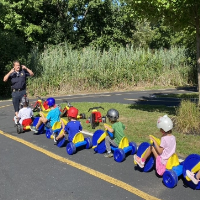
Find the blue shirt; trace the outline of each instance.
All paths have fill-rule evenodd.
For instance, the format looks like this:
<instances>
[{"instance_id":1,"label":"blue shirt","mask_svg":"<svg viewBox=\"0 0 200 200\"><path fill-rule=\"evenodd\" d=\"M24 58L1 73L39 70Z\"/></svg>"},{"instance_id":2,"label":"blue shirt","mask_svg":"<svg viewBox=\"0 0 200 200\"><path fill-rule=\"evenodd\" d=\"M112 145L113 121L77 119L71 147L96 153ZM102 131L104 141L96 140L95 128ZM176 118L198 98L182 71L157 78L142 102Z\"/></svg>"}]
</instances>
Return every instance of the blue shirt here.
<instances>
[{"instance_id":1,"label":"blue shirt","mask_svg":"<svg viewBox=\"0 0 200 200\"><path fill-rule=\"evenodd\" d=\"M25 89L26 87L26 77L30 76L30 74L25 70L23 69L18 72L13 72L9 77L10 80L11 78L11 85L12 89Z\"/></svg>"},{"instance_id":2,"label":"blue shirt","mask_svg":"<svg viewBox=\"0 0 200 200\"><path fill-rule=\"evenodd\" d=\"M55 108L49 111L48 115L47 115L46 119L50 121L50 122L51 128L55 122L59 122L60 120L60 115L61 113L58 107Z\"/></svg>"},{"instance_id":3,"label":"blue shirt","mask_svg":"<svg viewBox=\"0 0 200 200\"><path fill-rule=\"evenodd\" d=\"M82 130L82 127L80 121L70 121L70 123L69 121L65 127L65 132L69 133L68 134L68 141L72 142L73 139L76 134Z\"/></svg>"}]
</instances>

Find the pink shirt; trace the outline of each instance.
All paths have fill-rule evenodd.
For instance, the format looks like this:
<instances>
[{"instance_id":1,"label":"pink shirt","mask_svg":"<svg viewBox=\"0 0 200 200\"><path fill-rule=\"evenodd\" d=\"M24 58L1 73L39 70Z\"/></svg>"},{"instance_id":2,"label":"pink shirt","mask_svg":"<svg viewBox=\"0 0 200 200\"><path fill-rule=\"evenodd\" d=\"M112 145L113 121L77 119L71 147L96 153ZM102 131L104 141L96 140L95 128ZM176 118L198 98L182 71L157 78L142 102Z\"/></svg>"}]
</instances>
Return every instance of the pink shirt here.
<instances>
[{"instance_id":1,"label":"pink shirt","mask_svg":"<svg viewBox=\"0 0 200 200\"><path fill-rule=\"evenodd\" d=\"M175 153L176 149L176 139L174 135L166 135L168 136L164 136L161 138L161 142L160 147L164 148L163 149L163 151L161 155L160 155L162 163L165 165L166 164L168 159Z\"/></svg>"}]
</instances>

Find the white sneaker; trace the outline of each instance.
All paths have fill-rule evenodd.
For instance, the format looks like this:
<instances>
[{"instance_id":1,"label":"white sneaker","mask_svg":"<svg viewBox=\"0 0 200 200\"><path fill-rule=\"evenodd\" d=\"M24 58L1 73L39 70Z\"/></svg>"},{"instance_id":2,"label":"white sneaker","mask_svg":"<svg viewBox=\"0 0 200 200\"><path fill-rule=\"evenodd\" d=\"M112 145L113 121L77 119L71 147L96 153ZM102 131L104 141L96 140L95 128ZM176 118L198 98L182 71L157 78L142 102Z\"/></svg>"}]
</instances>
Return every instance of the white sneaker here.
<instances>
[{"instance_id":1,"label":"white sneaker","mask_svg":"<svg viewBox=\"0 0 200 200\"><path fill-rule=\"evenodd\" d=\"M56 135L53 131L53 135L52 133L54 140L54 142L57 143L56 136Z\"/></svg>"},{"instance_id":2,"label":"white sneaker","mask_svg":"<svg viewBox=\"0 0 200 200\"><path fill-rule=\"evenodd\" d=\"M199 181L200 180L198 180L194 177L194 173L188 170L186 170L186 172L187 176L191 179L193 183L197 185Z\"/></svg>"},{"instance_id":3,"label":"white sneaker","mask_svg":"<svg viewBox=\"0 0 200 200\"><path fill-rule=\"evenodd\" d=\"M18 117L14 116L14 120L13 118L15 124L18 124L17 118Z\"/></svg>"}]
</instances>

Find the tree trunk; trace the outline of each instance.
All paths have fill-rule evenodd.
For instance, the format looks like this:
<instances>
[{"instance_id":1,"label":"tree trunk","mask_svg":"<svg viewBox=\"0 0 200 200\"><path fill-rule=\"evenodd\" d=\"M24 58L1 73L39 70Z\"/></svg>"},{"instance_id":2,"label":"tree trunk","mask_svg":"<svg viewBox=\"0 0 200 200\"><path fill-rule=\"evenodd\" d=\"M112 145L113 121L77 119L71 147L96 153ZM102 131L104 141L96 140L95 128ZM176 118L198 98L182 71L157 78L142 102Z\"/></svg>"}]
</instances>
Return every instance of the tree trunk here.
<instances>
[{"instance_id":1,"label":"tree trunk","mask_svg":"<svg viewBox=\"0 0 200 200\"><path fill-rule=\"evenodd\" d=\"M197 44L196 49L197 47L196 51L197 67L198 83L199 99L200 100L200 33L199 29L200 27L199 20L200 19L196 18L196 46ZM200 105L200 101L198 103L199 107Z\"/></svg>"}]
</instances>

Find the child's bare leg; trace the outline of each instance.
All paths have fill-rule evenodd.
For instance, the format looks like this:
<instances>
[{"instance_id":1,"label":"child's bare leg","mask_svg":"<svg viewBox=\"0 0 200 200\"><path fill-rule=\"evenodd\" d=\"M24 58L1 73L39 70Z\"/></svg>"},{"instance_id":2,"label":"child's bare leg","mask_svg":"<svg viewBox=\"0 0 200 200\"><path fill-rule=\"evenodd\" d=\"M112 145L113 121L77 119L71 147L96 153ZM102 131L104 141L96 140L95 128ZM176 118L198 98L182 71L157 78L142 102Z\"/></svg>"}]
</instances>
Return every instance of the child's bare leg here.
<instances>
[{"instance_id":1,"label":"child's bare leg","mask_svg":"<svg viewBox=\"0 0 200 200\"><path fill-rule=\"evenodd\" d=\"M58 140L62 138L63 138L64 134L65 133L60 133L56 138L56 140Z\"/></svg>"},{"instance_id":2,"label":"child's bare leg","mask_svg":"<svg viewBox=\"0 0 200 200\"><path fill-rule=\"evenodd\" d=\"M145 160L151 155L152 151L152 146L149 146L145 154L142 159Z\"/></svg>"},{"instance_id":3,"label":"child's bare leg","mask_svg":"<svg viewBox=\"0 0 200 200\"><path fill-rule=\"evenodd\" d=\"M199 180L200 180L200 169L196 175L196 179Z\"/></svg>"},{"instance_id":4,"label":"child's bare leg","mask_svg":"<svg viewBox=\"0 0 200 200\"><path fill-rule=\"evenodd\" d=\"M157 152L155 148L156 147L152 147L152 152L155 158L156 159L159 154Z\"/></svg>"},{"instance_id":5,"label":"child's bare leg","mask_svg":"<svg viewBox=\"0 0 200 200\"><path fill-rule=\"evenodd\" d=\"M36 129L38 129L42 123L46 123L47 121L47 119L43 117L40 117L38 122L36 126Z\"/></svg>"}]
</instances>

